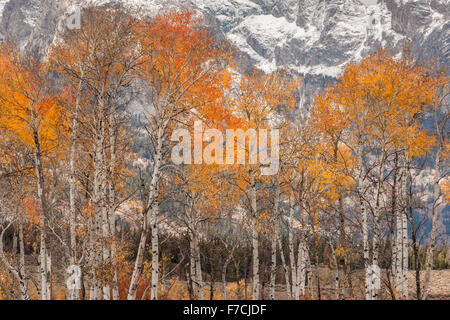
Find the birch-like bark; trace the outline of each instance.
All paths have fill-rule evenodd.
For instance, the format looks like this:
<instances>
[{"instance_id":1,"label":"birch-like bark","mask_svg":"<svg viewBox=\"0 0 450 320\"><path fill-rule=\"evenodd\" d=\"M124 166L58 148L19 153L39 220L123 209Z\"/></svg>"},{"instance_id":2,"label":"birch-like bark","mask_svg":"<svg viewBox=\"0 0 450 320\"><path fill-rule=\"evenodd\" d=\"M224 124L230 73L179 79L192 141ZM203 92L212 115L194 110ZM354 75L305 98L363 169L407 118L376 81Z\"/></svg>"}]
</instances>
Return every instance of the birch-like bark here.
<instances>
[{"instance_id":1,"label":"birch-like bark","mask_svg":"<svg viewBox=\"0 0 450 320\"><path fill-rule=\"evenodd\" d=\"M34 114L34 110L31 111L32 119L32 126L34 142L34 151L35 167L37 182L37 194L40 204L40 224L39 228L40 232L40 243L39 266L40 292L40 300L49 300L48 291L48 285L47 281L48 277L47 262L46 231L47 223L47 202L44 181L44 175L42 161L42 155L37 123L38 119L37 120Z\"/></svg>"},{"instance_id":2,"label":"birch-like bark","mask_svg":"<svg viewBox=\"0 0 450 320\"><path fill-rule=\"evenodd\" d=\"M409 298L408 289L408 272L409 258L409 254L408 231L406 211L402 213L402 238L403 236L402 245L403 258L402 275L402 282L403 296L404 300Z\"/></svg>"},{"instance_id":3,"label":"birch-like bark","mask_svg":"<svg viewBox=\"0 0 450 320\"><path fill-rule=\"evenodd\" d=\"M391 202L392 218L391 243L392 241L392 258L391 269L392 277L394 284L394 288L397 295L401 290L399 286L400 283L398 275L399 275L398 271L401 265L399 247L399 238L398 236L401 231L399 224L399 201L398 197L400 193L397 190L400 183L399 178L398 159L398 155L396 153L394 163L394 172L392 190L392 200Z\"/></svg>"},{"instance_id":4,"label":"birch-like bark","mask_svg":"<svg viewBox=\"0 0 450 320\"><path fill-rule=\"evenodd\" d=\"M95 243L95 219L89 219L87 223L88 225L88 240L86 253L87 255L87 265L89 268L89 275L87 285L88 283L88 296L89 300L93 300L93 295L95 278L94 267L96 257L94 256L96 255L95 248L96 248Z\"/></svg>"},{"instance_id":5,"label":"birch-like bark","mask_svg":"<svg viewBox=\"0 0 450 320\"><path fill-rule=\"evenodd\" d=\"M436 153L435 164L434 168L435 172L433 184L433 194L432 217L432 227L428 249L427 251L426 268L424 284L422 292L423 301L427 299L429 294L429 287L431 275L431 271L433 267L433 261L436 238L438 208L440 204L440 195L441 165L440 163L441 159L441 152L446 149L445 133L445 129L450 118L450 113L448 113L448 108L446 115L442 118L440 115L440 105L448 96L448 90L447 90L438 105L435 106L434 111L435 112L434 116L436 135L438 141L439 147Z\"/></svg>"},{"instance_id":6,"label":"birch-like bark","mask_svg":"<svg viewBox=\"0 0 450 320\"><path fill-rule=\"evenodd\" d=\"M195 256L195 247L194 242L191 235L190 244L190 280L192 288L192 293L195 295L197 291L196 269Z\"/></svg>"},{"instance_id":7,"label":"birch-like bark","mask_svg":"<svg viewBox=\"0 0 450 320\"><path fill-rule=\"evenodd\" d=\"M89 300L100 300L100 285L97 276L96 270L98 270L98 264L100 260L100 249L98 245L98 228L99 223L97 215L88 221L89 239L87 254L88 254L88 266L90 267L89 288ZM95 178L94 176L94 189L95 191ZM93 201L94 201L95 197L95 193L94 191Z\"/></svg>"},{"instance_id":8,"label":"birch-like bark","mask_svg":"<svg viewBox=\"0 0 450 320\"><path fill-rule=\"evenodd\" d=\"M335 286L335 296L336 300L341 300L340 280L339 273L339 264L334 247L332 243L330 243L330 246L332 253L333 260L336 266L335 273L334 272Z\"/></svg>"},{"instance_id":9,"label":"birch-like bark","mask_svg":"<svg viewBox=\"0 0 450 320\"><path fill-rule=\"evenodd\" d=\"M199 241L197 236L194 236L193 239L194 244L195 264L196 270L195 268L196 279L198 291L198 299L200 300L204 300L204 287L202 271L201 266L201 258L200 254Z\"/></svg>"},{"instance_id":10,"label":"birch-like bark","mask_svg":"<svg viewBox=\"0 0 450 320\"><path fill-rule=\"evenodd\" d=\"M339 220L339 244L341 248L346 248L346 232L345 225L344 202L343 195L339 195L338 206L337 212ZM339 276L339 266L342 261L343 276L343 280L346 280L347 276L349 276L349 270L347 264L347 255L344 250L343 256L341 260L337 259L336 264L338 278ZM339 146L338 141L336 141L334 145L334 163L338 166L338 162ZM340 294L342 299L344 299L346 295L346 282L339 279L338 282L342 285Z\"/></svg>"},{"instance_id":11,"label":"birch-like bark","mask_svg":"<svg viewBox=\"0 0 450 320\"><path fill-rule=\"evenodd\" d=\"M403 292L401 275L402 269L402 264L403 236L402 220L401 216L401 212L395 211L396 225L396 258L395 263L396 267L395 269L396 271L395 276L396 292L400 295L402 291Z\"/></svg>"},{"instance_id":12,"label":"birch-like bark","mask_svg":"<svg viewBox=\"0 0 450 320\"><path fill-rule=\"evenodd\" d=\"M20 250L19 267L17 271L8 261L5 255L4 250L3 240L5 232L11 227L12 223L11 221L8 226L1 231L0 236L0 259L3 263L15 277L19 283L21 295L20 296L21 300L29 300L29 295L27 286L26 281L27 280L25 272L25 264L23 246L23 229L21 225L19 228L19 244ZM40 296L40 288L38 288L39 294Z\"/></svg>"},{"instance_id":13,"label":"birch-like bark","mask_svg":"<svg viewBox=\"0 0 450 320\"><path fill-rule=\"evenodd\" d=\"M363 246L364 254L363 256L365 268L365 294L366 300L371 300L371 294L372 290L370 277L369 270L369 252L368 231L368 224L367 213L365 209L366 208L362 209L361 208L363 219L362 225L363 231ZM362 201L361 200L361 205L363 205Z\"/></svg>"},{"instance_id":14,"label":"birch-like bark","mask_svg":"<svg viewBox=\"0 0 450 320\"><path fill-rule=\"evenodd\" d=\"M271 258L270 279L270 294L269 299L271 300L275 300L275 295L276 275L276 264L277 246L276 235L273 235L273 237L271 241Z\"/></svg>"},{"instance_id":15,"label":"birch-like bark","mask_svg":"<svg viewBox=\"0 0 450 320\"><path fill-rule=\"evenodd\" d=\"M307 217L302 209L300 212L300 219L302 227L298 249L297 264L297 277L296 281L297 281L296 287L295 298L297 300L299 299L300 295L305 296L306 292L305 290L306 282L306 260L308 257L308 253L306 245L307 233L306 235L307 221Z\"/></svg>"},{"instance_id":16,"label":"birch-like bark","mask_svg":"<svg viewBox=\"0 0 450 320\"><path fill-rule=\"evenodd\" d=\"M158 300L159 273L159 246L158 225L158 221L159 205L155 204L153 212L152 210L151 223L151 232L152 254L152 267L151 284L152 288L151 293L151 300Z\"/></svg>"},{"instance_id":17,"label":"birch-like bark","mask_svg":"<svg viewBox=\"0 0 450 320\"><path fill-rule=\"evenodd\" d=\"M251 217L251 228L252 250L252 264L253 268L252 295L253 300L259 300L259 291L260 287L259 280L259 243L257 225L257 198L256 191L255 174L251 169L250 174L250 185Z\"/></svg>"},{"instance_id":18,"label":"birch-like bark","mask_svg":"<svg viewBox=\"0 0 450 320\"><path fill-rule=\"evenodd\" d=\"M381 156L380 163L378 169L377 186L375 198L374 219L374 229L373 246L372 269L378 267L379 263L380 239L380 206L383 178L384 164L385 158L385 154L384 149ZM378 293L379 289L376 284L378 281L375 279L376 277L372 275L371 292L371 300L378 300Z\"/></svg>"},{"instance_id":19,"label":"birch-like bark","mask_svg":"<svg viewBox=\"0 0 450 320\"><path fill-rule=\"evenodd\" d=\"M98 105L97 132L96 131L95 141L94 174L94 200L97 222L97 236L100 241L100 248L95 265L97 271L101 262L110 266L111 262L109 240L111 236L110 231L110 220L108 216L108 206L109 206L106 159L106 149L105 142L106 138L105 134L106 128L106 102L104 97L100 94ZM96 282L99 283L95 286L101 286L104 300L111 300L111 292L109 284L104 282L104 280L96 278ZM98 289L94 290L96 299L97 299Z\"/></svg>"},{"instance_id":20,"label":"birch-like bark","mask_svg":"<svg viewBox=\"0 0 450 320\"><path fill-rule=\"evenodd\" d=\"M166 268L164 263L162 263L161 272L161 295L163 298L166 294Z\"/></svg>"},{"instance_id":21,"label":"birch-like bark","mask_svg":"<svg viewBox=\"0 0 450 320\"><path fill-rule=\"evenodd\" d=\"M305 290L306 288L306 262L307 256L306 245L303 238L302 240L301 238L298 249L297 278L297 285L296 287L297 289L295 293L295 299L299 301L300 295L305 296L306 292Z\"/></svg>"},{"instance_id":22,"label":"birch-like bark","mask_svg":"<svg viewBox=\"0 0 450 320\"><path fill-rule=\"evenodd\" d=\"M145 246L148 233L148 230L146 213L144 211L143 216L143 221L140 240L138 247L138 251L132 276L130 283L129 291L128 293L127 300L136 300L136 294L139 280L142 273L143 267L143 261L145 250Z\"/></svg>"},{"instance_id":23,"label":"birch-like bark","mask_svg":"<svg viewBox=\"0 0 450 320\"><path fill-rule=\"evenodd\" d=\"M295 294L298 292L297 287L297 274L295 258L295 246L293 236L293 224L295 205L295 200L293 191L291 191L289 198L289 213L288 236L289 258L290 259L291 281L292 287L291 291Z\"/></svg>"},{"instance_id":24,"label":"birch-like bark","mask_svg":"<svg viewBox=\"0 0 450 320\"><path fill-rule=\"evenodd\" d=\"M363 161L363 150L362 146L358 146L357 154L358 158L358 164L360 171L357 180L357 188L359 200L360 210L362 218L363 248L363 256L365 272L365 296L366 300L371 300L371 284L369 272L369 252L368 229L368 218L366 208L364 203L363 194L363 182L364 178Z\"/></svg>"},{"instance_id":25,"label":"birch-like bark","mask_svg":"<svg viewBox=\"0 0 450 320\"><path fill-rule=\"evenodd\" d=\"M312 268L311 262L308 254L307 256L306 254L306 266L307 280L308 290L311 296L312 298L313 296L314 290L312 278L313 273Z\"/></svg>"},{"instance_id":26,"label":"birch-like bark","mask_svg":"<svg viewBox=\"0 0 450 320\"><path fill-rule=\"evenodd\" d=\"M402 264L401 275L402 291L402 295L403 299L408 299L408 269L409 251L408 234L407 215L409 208L411 204L408 191L408 178L410 177L409 164L409 160L405 159L404 173L402 187L403 185L403 194L405 201L405 207L401 214L402 244ZM410 184L412 179L409 179Z\"/></svg>"},{"instance_id":27,"label":"birch-like bark","mask_svg":"<svg viewBox=\"0 0 450 320\"><path fill-rule=\"evenodd\" d=\"M338 270L342 260L342 279L340 279L340 284L341 288L340 299L345 299L347 293L346 291L350 270L348 263L348 254L344 249L343 256L340 261L337 261L337 266ZM340 243L340 247L343 249L347 247L346 238L347 238L346 233L345 224L344 205L344 201L342 195L339 199L339 215L340 227L339 231ZM339 276L339 270L338 273Z\"/></svg>"},{"instance_id":28,"label":"birch-like bark","mask_svg":"<svg viewBox=\"0 0 450 320\"><path fill-rule=\"evenodd\" d=\"M100 104L102 104L101 110L103 110L101 121L99 147L99 156L100 182L100 195L101 229L101 240L103 265L111 265L111 249L109 243L111 236L111 228L109 215L109 209L108 186L107 177L106 154L106 147L105 142L106 138L105 134L106 118L103 114L106 113L106 105L104 100L100 98ZM109 284L103 279L101 279L102 283L103 297L104 300L111 300L111 289Z\"/></svg>"},{"instance_id":29,"label":"birch-like bark","mask_svg":"<svg viewBox=\"0 0 450 320\"><path fill-rule=\"evenodd\" d=\"M74 265L76 264L76 258L77 254L76 249L76 213L75 196L76 190L75 167L76 147L78 136L78 118L80 103L80 98L83 80L80 80L79 83L76 96L75 108L73 116L72 126L71 149L69 159L70 176L69 179L69 206L70 214L69 218L70 246L71 263ZM78 300L79 296L77 291L70 290L70 288L67 288L68 296L68 300ZM80 77L83 79L84 77L83 72Z\"/></svg>"},{"instance_id":30,"label":"birch-like bark","mask_svg":"<svg viewBox=\"0 0 450 320\"><path fill-rule=\"evenodd\" d=\"M270 281L270 300L274 300L275 298L276 275L277 267L276 263L277 257L277 241L279 232L277 223L275 223L275 227L273 229L273 233L271 241L271 258ZM275 221L278 219L279 215L280 188L278 176L275 182L276 185L275 190L274 203L273 220Z\"/></svg>"},{"instance_id":31,"label":"birch-like bark","mask_svg":"<svg viewBox=\"0 0 450 320\"><path fill-rule=\"evenodd\" d=\"M433 260L435 247L437 228L437 216L440 198L440 187L439 183L441 178L440 175L440 150L437 151L435 162L435 172L433 184L434 184L433 195L432 218L432 227L431 231L429 244L427 252L426 265L426 269L423 289L422 291L423 295L422 299L427 300L429 293L429 287L431 275L431 271L433 266Z\"/></svg>"},{"instance_id":32,"label":"birch-like bark","mask_svg":"<svg viewBox=\"0 0 450 320\"><path fill-rule=\"evenodd\" d=\"M107 261L109 255L105 251L105 238L107 237L109 226L106 215L107 215L105 199L105 154L104 156L105 148L104 144L105 140L105 102L101 92L99 95L97 109L95 115L95 129L93 143L94 156L93 157L94 176L92 200L94 213L90 237L90 249L92 250L91 259L91 276L92 280L90 296L90 300L100 300L103 291L103 298L107 299L109 290L102 284L102 280L98 278L98 273L102 260Z\"/></svg>"},{"instance_id":33,"label":"birch-like bark","mask_svg":"<svg viewBox=\"0 0 450 320\"><path fill-rule=\"evenodd\" d=\"M47 263L46 246L45 237L43 237L41 232L41 236L43 240L41 238L40 244L40 253L39 260L40 268L39 266L40 278L40 300L49 300L48 295L47 297L48 292L47 273Z\"/></svg>"},{"instance_id":34,"label":"birch-like bark","mask_svg":"<svg viewBox=\"0 0 450 320\"><path fill-rule=\"evenodd\" d=\"M19 225L18 239L19 243L19 258L18 279L20 287L22 300L29 300L29 297L27 285L27 278L25 270L25 256L24 245L23 226L21 222Z\"/></svg>"},{"instance_id":35,"label":"birch-like bark","mask_svg":"<svg viewBox=\"0 0 450 320\"><path fill-rule=\"evenodd\" d=\"M396 215L395 210L393 210L392 215L393 222L392 223L392 229L390 232L390 238L392 247L391 258L392 263L391 264L390 274L392 275L393 287L396 291L396 266L397 252L397 248L396 241L397 243L396 236L396 225L395 227Z\"/></svg>"},{"instance_id":36,"label":"birch-like bark","mask_svg":"<svg viewBox=\"0 0 450 320\"><path fill-rule=\"evenodd\" d=\"M159 128L157 133L155 159L149 192L148 191L147 203L144 207L143 228L142 226L141 236L138 248L138 252L129 287L127 299L130 300L135 300L139 280L141 276L143 267L143 255L144 257L146 239L148 234L148 222L150 214L145 206L150 206L150 210L153 210L158 194L158 187L161 163L162 163L163 134L163 128Z\"/></svg>"},{"instance_id":37,"label":"birch-like bark","mask_svg":"<svg viewBox=\"0 0 450 320\"><path fill-rule=\"evenodd\" d=\"M51 280L52 270L52 262L51 255L46 249L47 259L46 258L47 266L47 280L48 278L47 285L47 296L50 301L52 298L52 284Z\"/></svg>"},{"instance_id":38,"label":"birch-like bark","mask_svg":"<svg viewBox=\"0 0 450 320\"><path fill-rule=\"evenodd\" d=\"M109 169L108 190L109 195L108 214L110 226L109 229L110 235L113 240L111 246L111 254L110 252L111 265L113 268L113 286L112 290L113 294L113 300L120 300L119 294L117 269L115 265L116 245L114 238L116 233L116 200L115 185L116 161L116 143L117 135L116 116L114 112L112 111L109 118L109 131L110 153Z\"/></svg>"}]
</instances>

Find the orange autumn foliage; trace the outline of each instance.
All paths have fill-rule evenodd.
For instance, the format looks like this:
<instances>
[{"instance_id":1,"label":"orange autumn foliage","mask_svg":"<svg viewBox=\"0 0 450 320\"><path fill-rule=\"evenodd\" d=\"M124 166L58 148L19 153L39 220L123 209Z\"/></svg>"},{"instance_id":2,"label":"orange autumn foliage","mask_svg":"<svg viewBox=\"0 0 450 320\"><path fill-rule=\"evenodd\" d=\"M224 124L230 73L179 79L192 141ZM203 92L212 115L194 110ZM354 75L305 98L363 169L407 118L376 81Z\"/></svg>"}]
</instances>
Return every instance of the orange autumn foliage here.
<instances>
[{"instance_id":1,"label":"orange autumn foliage","mask_svg":"<svg viewBox=\"0 0 450 320\"><path fill-rule=\"evenodd\" d=\"M157 15L150 23L142 21L134 28L142 51L142 56L139 62L139 76L145 80L153 92L151 102L155 108L157 113L164 114L169 110L173 113L180 114L187 112L193 112L201 117L220 125L236 121L223 103L224 92L230 88L231 74L229 67L232 63L232 52L223 44L218 43L200 23L200 19L191 10Z\"/></svg>"},{"instance_id":2,"label":"orange autumn foliage","mask_svg":"<svg viewBox=\"0 0 450 320\"><path fill-rule=\"evenodd\" d=\"M0 49L0 76L2 80L0 84L0 127L20 141L25 145L29 147L33 147L35 143L33 134L36 130L40 142L42 154L56 153L58 148L62 142L60 138L61 132L64 126L64 115L63 111L58 104L56 97L53 93L49 85L49 75L46 65L34 60L26 61L14 50L7 45L3 45Z\"/></svg>"},{"instance_id":3,"label":"orange autumn foliage","mask_svg":"<svg viewBox=\"0 0 450 320\"><path fill-rule=\"evenodd\" d=\"M343 131L347 131L353 141L347 141L352 144L357 140L366 140L368 145L377 144L382 144L384 149L400 148L406 153L407 157L415 157L423 155L430 150L434 143L434 139L423 129L417 116L426 111L433 103L437 94L436 78L430 75L427 68L419 65L414 65L407 54L401 59L394 59L389 52L381 50L375 55L369 57L357 64L350 64L345 69L337 84L330 86L326 92L316 98L312 116L317 129L332 140L343 138Z\"/></svg>"}]
</instances>

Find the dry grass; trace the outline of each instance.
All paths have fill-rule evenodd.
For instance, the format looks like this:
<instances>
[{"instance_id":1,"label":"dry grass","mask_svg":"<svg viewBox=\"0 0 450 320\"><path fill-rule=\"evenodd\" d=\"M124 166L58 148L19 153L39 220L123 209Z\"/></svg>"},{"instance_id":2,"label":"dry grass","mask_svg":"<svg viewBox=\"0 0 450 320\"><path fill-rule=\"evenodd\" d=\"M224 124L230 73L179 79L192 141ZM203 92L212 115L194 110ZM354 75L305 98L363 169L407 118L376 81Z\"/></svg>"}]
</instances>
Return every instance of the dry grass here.
<instances>
[{"instance_id":1,"label":"dry grass","mask_svg":"<svg viewBox=\"0 0 450 320\"><path fill-rule=\"evenodd\" d=\"M433 270L431 274L429 299L434 300L450 300L450 270ZM166 292L163 297L160 292L161 299L168 300L189 300L189 295L187 289L187 285L185 281L173 280L166 288ZM335 298L335 293L333 279L333 272L327 268L323 268L320 273L321 291L321 299L327 300ZM352 278L353 290L352 299L361 299L363 296L362 278L363 274L360 269L352 274ZM244 283L242 280L239 286L235 283L227 283L227 299L236 301L239 297L244 298ZM0 275L0 300L7 299L7 293L11 286L11 278L6 275ZM416 295L415 275L415 271L410 271L408 276L410 299L415 299ZM60 284L53 284L53 299L57 300L61 300L65 298L65 288ZM276 285L276 299L280 300L284 300L288 299L284 285ZM214 300L221 300L223 297L221 283L216 283L214 287ZM317 299L317 289L315 280L313 280L314 287L312 296L302 297L302 299ZM209 300L211 291L209 283L205 283L204 291L205 295L205 299ZM37 293L34 286L30 285L30 294L32 299L37 299ZM247 298L251 300L251 281L247 285ZM392 299L387 291L382 294L382 299ZM269 298L269 290L266 286L264 298ZM421 272L422 282L424 277L424 272Z\"/></svg>"}]
</instances>

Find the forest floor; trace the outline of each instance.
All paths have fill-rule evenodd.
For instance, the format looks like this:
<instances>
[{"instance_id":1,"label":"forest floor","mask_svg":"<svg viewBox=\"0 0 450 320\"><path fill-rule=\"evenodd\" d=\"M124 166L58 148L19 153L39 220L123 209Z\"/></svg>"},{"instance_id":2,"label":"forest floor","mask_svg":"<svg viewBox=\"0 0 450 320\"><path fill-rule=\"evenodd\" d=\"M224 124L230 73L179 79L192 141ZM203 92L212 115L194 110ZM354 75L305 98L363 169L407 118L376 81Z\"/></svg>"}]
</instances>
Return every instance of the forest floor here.
<instances>
[{"instance_id":1,"label":"forest floor","mask_svg":"<svg viewBox=\"0 0 450 320\"><path fill-rule=\"evenodd\" d=\"M431 274L429 300L450 300L450 269L445 270L433 270ZM320 299L325 300L331 300L336 299L336 294L333 270L325 267L320 269ZM188 300L187 282L173 279L166 282L166 288L169 289L165 296L160 298L166 300ZM235 281L227 283L227 299L232 300L242 299L241 300L251 299L252 283L248 281L246 287L243 280L241 280L238 287ZM351 274L352 290L347 289L347 300L349 295L354 299L364 299L364 270L356 270ZM408 275L409 291L409 299L416 299L416 278L415 271L409 271ZM53 284L53 299L64 299L65 293L65 287L62 280ZM318 290L316 278L313 276L312 286L306 290L313 294L299 299L303 300L318 300ZM277 284L275 295L276 300L289 300L286 291L286 286L283 284ZM387 280L386 273L383 271L383 289L380 293L380 299L393 299L387 289ZM214 299L222 299L222 283L214 283ZM206 280L204 286L205 299L209 301L211 290L210 283ZM261 299L269 299L269 289L267 284L262 284L264 289ZM37 292L32 289L36 288L30 282L31 294L33 299L37 299ZM285 278L280 272L277 276L277 282ZM425 276L425 274L423 270L420 275L422 284ZM244 293L247 286L247 294Z\"/></svg>"},{"instance_id":2,"label":"forest floor","mask_svg":"<svg viewBox=\"0 0 450 320\"><path fill-rule=\"evenodd\" d=\"M450 270L433 270L431 274L430 285L431 291L429 297L430 300L450 300ZM325 300L329 300L336 299L336 293L334 279L334 272L327 268L322 268L320 272L320 299ZM245 285L243 279L239 286L239 295L238 292L238 287L235 282L227 284L227 298L231 300L244 299L251 299L252 286L251 281L247 281L247 294L245 294ZM364 274L363 270L356 270L351 274L353 290L347 292L347 300L349 294L354 299L364 299ZM187 283L184 281L175 281L174 285L165 298L169 300L189 299L187 291ZM409 299L416 299L416 286L415 271L409 271L408 275L409 289ZM277 284L275 291L275 296L276 300L288 300L285 285ZM312 279L313 288L308 288L312 295L301 297L300 300L317 300L318 296L317 283L315 278ZM380 293L380 299L392 300L392 298L387 288L387 280L386 273L383 271L383 289ZM215 282L214 289L214 299L222 299L222 285ZM205 299L209 300L211 288L210 283L206 280L204 287ZM269 299L269 289L267 284L262 284L264 288L264 292L261 299ZM422 271L420 275L422 284L426 273ZM281 274L277 274L277 281L281 280Z\"/></svg>"},{"instance_id":3,"label":"forest floor","mask_svg":"<svg viewBox=\"0 0 450 320\"><path fill-rule=\"evenodd\" d=\"M430 283L431 292L430 293L430 299L441 300L450 300L450 270L433 270L431 274ZM415 295L416 290L415 279L415 271L410 271L408 275L409 289L411 294ZM421 272L421 281L424 276Z\"/></svg>"},{"instance_id":4,"label":"forest floor","mask_svg":"<svg viewBox=\"0 0 450 320\"><path fill-rule=\"evenodd\" d=\"M432 270L430 281L430 289L429 300L450 300L450 270ZM321 299L327 300L336 298L336 293L334 280L326 269L322 269L320 279L321 277ZM352 276L354 299L363 299L363 272L362 271L356 271ZM416 276L415 271L408 271L408 281L409 299L416 299ZM276 293L277 299L287 299L287 296L285 286L277 286ZM305 299L318 299L317 291L317 287L315 284L314 293L312 297L305 297ZM391 299L390 294L384 289L384 296L382 293L382 299ZM421 282L422 284L426 273L422 271L420 275L421 277ZM386 274L383 274L384 283L387 283L387 279Z\"/></svg>"}]
</instances>

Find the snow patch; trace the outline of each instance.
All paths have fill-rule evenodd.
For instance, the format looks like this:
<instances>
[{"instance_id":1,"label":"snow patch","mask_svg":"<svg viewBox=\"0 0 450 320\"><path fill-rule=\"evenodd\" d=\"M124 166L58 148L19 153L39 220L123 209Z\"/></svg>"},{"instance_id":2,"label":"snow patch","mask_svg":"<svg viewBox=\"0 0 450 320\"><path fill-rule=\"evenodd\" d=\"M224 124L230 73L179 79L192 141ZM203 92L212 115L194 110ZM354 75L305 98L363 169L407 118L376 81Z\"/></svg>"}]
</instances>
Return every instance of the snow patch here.
<instances>
[{"instance_id":1,"label":"snow patch","mask_svg":"<svg viewBox=\"0 0 450 320\"><path fill-rule=\"evenodd\" d=\"M39 17L40 16L35 13L39 11L40 4L39 1L33 1L29 7L23 8L22 9L25 18L24 22L30 26L35 27L37 23Z\"/></svg>"},{"instance_id":2,"label":"snow patch","mask_svg":"<svg viewBox=\"0 0 450 320\"><path fill-rule=\"evenodd\" d=\"M2 17L4 8L6 4L8 1L9 0L0 0L0 17Z\"/></svg>"}]
</instances>

